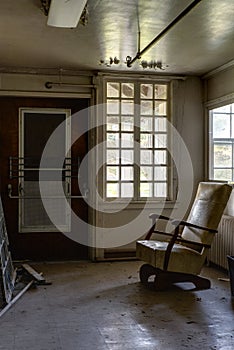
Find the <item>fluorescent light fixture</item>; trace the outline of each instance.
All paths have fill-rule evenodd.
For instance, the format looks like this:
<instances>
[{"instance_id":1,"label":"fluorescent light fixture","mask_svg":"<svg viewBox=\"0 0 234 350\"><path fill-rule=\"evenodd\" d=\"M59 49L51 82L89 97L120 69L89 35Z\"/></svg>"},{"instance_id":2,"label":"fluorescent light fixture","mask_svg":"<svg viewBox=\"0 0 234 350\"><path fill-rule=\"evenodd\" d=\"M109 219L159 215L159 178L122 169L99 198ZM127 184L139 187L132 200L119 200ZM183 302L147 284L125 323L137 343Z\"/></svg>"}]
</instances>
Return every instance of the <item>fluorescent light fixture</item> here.
<instances>
[{"instance_id":1,"label":"fluorescent light fixture","mask_svg":"<svg viewBox=\"0 0 234 350\"><path fill-rule=\"evenodd\" d=\"M87 0L51 0L49 11L47 24L50 26L69 28L74 28L76 27L78 23L84 8L86 4Z\"/></svg>"}]
</instances>

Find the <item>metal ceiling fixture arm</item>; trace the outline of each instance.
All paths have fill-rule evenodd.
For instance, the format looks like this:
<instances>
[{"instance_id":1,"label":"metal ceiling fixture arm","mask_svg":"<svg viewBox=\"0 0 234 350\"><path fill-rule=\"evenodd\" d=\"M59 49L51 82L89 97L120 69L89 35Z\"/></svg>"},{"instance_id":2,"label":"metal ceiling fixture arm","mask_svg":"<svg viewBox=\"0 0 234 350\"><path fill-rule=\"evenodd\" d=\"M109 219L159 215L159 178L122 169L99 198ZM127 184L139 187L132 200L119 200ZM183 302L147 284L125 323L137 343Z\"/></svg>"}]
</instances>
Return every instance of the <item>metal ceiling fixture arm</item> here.
<instances>
[{"instance_id":1,"label":"metal ceiling fixture arm","mask_svg":"<svg viewBox=\"0 0 234 350\"><path fill-rule=\"evenodd\" d=\"M139 16L139 12L137 7L137 14L138 30L138 48L137 55L135 55L139 58L138 59L142 58L140 56L140 48L141 40L140 42L141 38L141 32L140 27Z\"/></svg>"},{"instance_id":2,"label":"metal ceiling fixture arm","mask_svg":"<svg viewBox=\"0 0 234 350\"><path fill-rule=\"evenodd\" d=\"M138 51L136 55L133 59L129 60L127 60L127 66L129 67L138 59L157 42L177 23L193 9L196 5L202 1L203 0L194 0L191 4L182 11L173 21L156 36L142 51Z\"/></svg>"}]
</instances>

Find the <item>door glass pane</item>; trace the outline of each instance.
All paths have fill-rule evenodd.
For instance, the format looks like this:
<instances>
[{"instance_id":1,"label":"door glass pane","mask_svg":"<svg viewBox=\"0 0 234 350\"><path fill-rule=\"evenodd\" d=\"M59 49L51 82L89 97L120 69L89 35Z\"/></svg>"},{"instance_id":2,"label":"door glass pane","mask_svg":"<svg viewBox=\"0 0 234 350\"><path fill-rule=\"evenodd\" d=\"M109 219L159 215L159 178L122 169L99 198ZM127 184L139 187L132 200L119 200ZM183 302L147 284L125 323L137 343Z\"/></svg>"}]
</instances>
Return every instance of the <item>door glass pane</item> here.
<instances>
[{"instance_id":1,"label":"door glass pane","mask_svg":"<svg viewBox=\"0 0 234 350\"><path fill-rule=\"evenodd\" d=\"M150 134L145 134L141 133L140 138L140 144L141 148L152 148L152 135Z\"/></svg>"},{"instance_id":2,"label":"door glass pane","mask_svg":"<svg viewBox=\"0 0 234 350\"><path fill-rule=\"evenodd\" d=\"M107 164L119 164L119 150L107 150Z\"/></svg>"},{"instance_id":3,"label":"door glass pane","mask_svg":"<svg viewBox=\"0 0 234 350\"><path fill-rule=\"evenodd\" d=\"M160 117L162 118L155 118L155 131L158 132L166 132L167 130L167 119L165 118Z\"/></svg>"},{"instance_id":4,"label":"door glass pane","mask_svg":"<svg viewBox=\"0 0 234 350\"><path fill-rule=\"evenodd\" d=\"M167 106L166 102L160 101L155 101L155 115L166 115L166 104Z\"/></svg>"},{"instance_id":5,"label":"door glass pane","mask_svg":"<svg viewBox=\"0 0 234 350\"><path fill-rule=\"evenodd\" d=\"M133 98L134 96L134 84L132 83L122 83L121 85L122 89L121 96L123 98Z\"/></svg>"},{"instance_id":6,"label":"door glass pane","mask_svg":"<svg viewBox=\"0 0 234 350\"><path fill-rule=\"evenodd\" d=\"M132 101L126 100L122 100L121 103L121 113L124 115L133 115L134 113L134 102Z\"/></svg>"},{"instance_id":7,"label":"door glass pane","mask_svg":"<svg viewBox=\"0 0 234 350\"><path fill-rule=\"evenodd\" d=\"M134 118L132 117L122 117L121 120L121 130L124 131L133 131L134 129Z\"/></svg>"},{"instance_id":8,"label":"door glass pane","mask_svg":"<svg viewBox=\"0 0 234 350\"><path fill-rule=\"evenodd\" d=\"M65 120L70 115L70 111L66 110L59 112L59 109L49 110L34 109L31 110L27 109L20 111L20 151L19 157L22 157L21 169L24 169L23 176L19 178L19 185L22 189L22 194L33 198L19 201L19 232L43 232L56 231L59 229L54 226L49 217L40 198L39 175L41 157L48 140L53 132L57 129L57 136L60 142L56 144L56 153L53 147L49 148L44 156L44 167L43 176L41 180L48 196L47 205L52 207L58 218L57 224L65 231L69 231L70 227L70 212L66 207L66 197L56 200L53 197L57 195L58 184L61 184L56 180L61 178L61 156L64 160L66 145L70 139L70 133L69 128ZM66 187L63 175L62 180L62 185L66 190ZM61 125L59 129L56 128Z\"/></svg>"},{"instance_id":9,"label":"door glass pane","mask_svg":"<svg viewBox=\"0 0 234 350\"><path fill-rule=\"evenodd\" d=\"M142 166L140 168L140 179L141 181L148 180L152 180L152 176L153 178L152 173L153 173L152 170L153 170L152 167Z\"/></svg>"},{"instance_id":10,"label":"door glass pane","mask_svg":"<svg viewBox=\"0 0 234 350\"><path fill-rule=\"evenodd\" d=\"M107 180L119 180L119 167L115 166L117 167L113 166L107 166L106 169L106 174L107 172L106 176Z\"/></svg>"},{"instance_id":11,"label":"door glass pane","mask_svg":"<svg viewBox=\"0 0 234 350\"><path fill-rule=\"evenodd\" d=\"M133 140L134 140L133 137L133 133L121 133L121 147L124 148L133 148L134 143Z\"/></svg>"},{"instance_id":12,"label":"door glass pane","mask_svg":"<svg viewBox=\"0 0 234 350\"><path fill-rule=\"evenodd\" d=\"M152 131L153 129L153 119L148 117L141 117L140 127L141 131Z\"/></svg>"},{"instance_id":13,"label":"door glass pane","mask_svg":"<svg viewBox=\"0 0 234 350\"><path fill-rule=\"evenodd\" d=\"M155 191L154 195L157 197L163 197L163 198L167 197L167 187L166 183L155 183L154 186L154 193Z\"/></svg>"},{"instance_id":14,"label":"door glass pane","mask_svg":"<svg viewBox=\"0 0 234 350\"><path fill-rule=\"evenodd\" d=\"M153 85L151 84L141 84L140 88L141 98L144 99L152 99L153 95Z\"/></svg>"},{"instance_id":15,"label":"door glass pane","mask_svg":"<svg viewBox=\"0 0 234 350\"><path fill-rule=\"evenodd\" d=\"M119 114L119 101L113 100L107 100L107 114Z\"/></svg>"},{"instance_id":16,"label":"door glass pane","mask_svg":"<svg viewBox=\"0 0 234 350\"><path fill-rule=\"evenodd\" d=\"M121 163L124 164L133 164L134 156L134 152L131 150L121 150Z\"/></svg>"},{"instance_id":17,"label":"door glass pane","mask_svg":"<svg viewBox=\"0 0 234 350\"><path fill-rule=\"evenodd\" d=\"M149 183L140 183L140 197L152 197L153 195L153 184L148 182Z\"/></svg>"},{"instance_id":18,"label":"door glass pane","mask_svg":"<svg viewBox=\"0 0 234 350\"><path fill-rule=\"evenodd\" d=\"M166 180L167 178L167 170L165 166L158 166L160 167L155 167L154 170L154 180L159 181Z\"/></svg>"},{"instance_id":19,"label":"door glass pane","mask_svg":"<svg viewBox=\"0 0 234 350\"><path fill-rule=\"evenodd\" d=\"M122 167L121 168L121 180L125 181L128 180L133 180L133 167L129 166L130 167L124 166Z\"/></svg>"},{"instance_id":20,"label":"door glass pane","mask_svg":"<svg viewBox=\"0 0 234 350\"><path fill-rule=\"evenodd\" d=\"M161 165L162 164L166 164L166 151L162 151L159 150L155 151L155 156L154 158L155 164Z\"/></svg>"},{"instance_id":21,"label":"door glass pane","mask_svg":"<svg viewBox=\"0 0 234 350\"><path fill-rule=\"evenodd\" d=\"M122 183L121 186L121 197L126 198L132 198L134 194L133 189L133 183Z\"/></svg>"},{"instance_id":22,"label":"door glass pane","mask_svg":"<svg viewBox=\"0 0 234 350\"><path fill-rule=\"evenodd\" d=\"M107 117L107 130L110 131L118 131L119 129L119 117Z\"/></svg>"},{"instance_id":23,"label":"door glass pane","mask_svg":"<svg viewBox=\"0 0 234 350\"><path fill-rule=\"evenodd\" d=\"M107 147L112 148L118 148L119 146L119 134L117 133L107 133Z\"/></svg>"},{"instance_id":24,"label":"door glass pane","mask_svg":"<svg viewBox=\"0 0 234 350\"><path fill-rule=\"evenodd\" d=\"M107 183L106 191L106 195L108 198L113 197L115 197L113 198L119 197L119 184L117 183Z\"/></svg>"},{"instance_id":25,"label":"door glass pane","mask_svg":"<svg viewBox=\"0 0 234 350\"><path fill-rule=\"evenodd\" d=\"M154 98L157 99L166 99L167 97L167 85L163 85L155 84L155 94Z\"/></svg>"},{"instance_id":26,"label":"door glass pane","mask_svg":"<svg viewBox=\"0 0 234 350\"><path fill-rule=\"evenodd\" d=\"M140 163L143 164L152 164L153 156L153 152L150 150L141 150L140 153Z\"/></svg>"},{"instance_id":27,"label":"door glass pane","mask_svg":"<svg viewBox=\"0 0 234 350\"><path fill-rule=\"evenodd\" d=\"M151 101L146 101L142 100L141 103L141 114L144 115L152 115L153 113L153 102Z\"/></svg>"},{"instance_id":28,"label":"door glass pane","mask_svg":"<svg viewBox=\"0 0 234 350\"><path fill-rule=\"evenodd\" d=\"M166 148L167 146L167 135L163 134L156 134L155 137L155 148Z\"/></svg>"},{"instance_id":29,"label":"door glass pane","mask_svg":"<svg viewBox=\"0 0 234 350\"><path fill-rule=\"evenodd\" d=\"M119 97L120 84L115 82L108 82L107 85L107 97Z\"/></svg>"}]
</instances>

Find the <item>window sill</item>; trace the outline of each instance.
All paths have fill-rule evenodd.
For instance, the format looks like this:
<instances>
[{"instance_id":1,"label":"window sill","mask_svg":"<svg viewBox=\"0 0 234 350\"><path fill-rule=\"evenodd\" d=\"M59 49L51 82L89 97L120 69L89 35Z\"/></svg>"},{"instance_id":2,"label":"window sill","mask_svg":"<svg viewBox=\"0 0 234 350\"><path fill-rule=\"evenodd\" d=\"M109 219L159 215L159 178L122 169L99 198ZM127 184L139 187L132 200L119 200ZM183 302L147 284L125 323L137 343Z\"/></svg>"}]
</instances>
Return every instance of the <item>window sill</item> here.
<instances>
[{"instance_id":1,"label":"window sill","mask_svg":"<svg viewBox=\"0 0 234 350\"><path fill-rule=\"evenodd\" d=\"M119 201L107 202L99 202L99 207L103 209L105 212L105 209L109 211L112 210L119 210L121 209L126 210L145 209L143 208L152 209L164 209L162 208L168 209L172 209L177 207L179 202L175 201L147 201L148 202L142 201L132 201L132 202L128 204L128 201L121 201L117 200Z\"/></svg>"}]
</instances>

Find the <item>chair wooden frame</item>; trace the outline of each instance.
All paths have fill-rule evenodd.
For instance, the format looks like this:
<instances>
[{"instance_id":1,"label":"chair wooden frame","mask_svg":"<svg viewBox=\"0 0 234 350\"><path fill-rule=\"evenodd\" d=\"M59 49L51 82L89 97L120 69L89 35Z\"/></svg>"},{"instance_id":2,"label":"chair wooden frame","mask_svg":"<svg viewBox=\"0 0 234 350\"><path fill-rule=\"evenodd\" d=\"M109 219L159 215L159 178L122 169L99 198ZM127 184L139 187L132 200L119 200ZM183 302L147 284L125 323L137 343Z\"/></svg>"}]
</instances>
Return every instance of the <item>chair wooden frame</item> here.
<instances>
[{"instance_id":1,"label":"chair wooden frame","mask_svg":"<svg viewBox=\"0 0 234 350\"><path fill-rule=\"evenodd\" d=\"M172 249L175 243L189 243L197 246L203 248L210 248L210 245L194 241L187 240L181 237L180 233L181 231L181 227L185 227L185 226L204 230L213 233L217 233L218 231L214 229L193 224L186 221L175 220L165 216L156 214L151 214L150 216L151 220L152 218L153 224L146 235L145 240L150 240L153 233L155 233L171 237L170 242L169 240L165 254L163 269L156 268L149 264L143 264L140 269L140 279L143 284L149 286L153 285L154 289L159 290L163 290L169 288L172 284L182 282L190 282L194 284L197 289L206 289L210 288L210 281L203 277L197 275L178 272L167 271L169 261ZM158 219L163 220L170 221L173 226L175 226L174 233L169 233L160 231L155 229ZM148 281L149 277L155 274L155 279L153 283Z\"/></svg>"}]
</instances>

